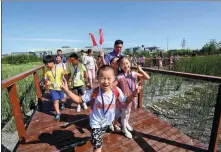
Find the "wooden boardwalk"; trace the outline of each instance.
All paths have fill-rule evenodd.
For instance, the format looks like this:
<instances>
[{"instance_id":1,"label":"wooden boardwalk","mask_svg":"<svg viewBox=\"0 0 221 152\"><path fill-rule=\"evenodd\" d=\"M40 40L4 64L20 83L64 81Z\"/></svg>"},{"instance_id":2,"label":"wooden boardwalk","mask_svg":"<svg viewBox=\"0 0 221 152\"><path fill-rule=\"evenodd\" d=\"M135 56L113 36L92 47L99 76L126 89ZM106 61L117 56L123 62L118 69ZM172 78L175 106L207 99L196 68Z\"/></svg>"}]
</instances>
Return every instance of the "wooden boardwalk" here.
<instances>
[{"instance_id":1,"label":"wooden boardwalk","mask_svg":"<svg viewBox=\"0 0 221 152\"><path fill-rule=\"evenodd\" d=\"M93 149L90 140L90 131L88 114L88 110L83 110L79 113L76 112L76 104L72 103L65 110L61 111L61 120L58 122L54 121L54 117L52 111L48 111L47 107L51 105L51 102L47 100L48 96L44 96L47 98L43 102L43 107L45 108L45 112L36 111L28 128L27 129L27 134L28 138L25 144L20 144L16 151L21 152L33 152L37 151L39 152L62 151L91 152ZM103 152L143 152L158 152L200 151L205 151L206 147L203 147L197 140L193 140L189 137L159 118L148 111L141 108L139 109L133 110L129 121L135 130L132 132L133 136L133 139L126 138L123 134L119 133L113 133L109 132L104 135L104 141Z\"/></svg>"}]
</instances>

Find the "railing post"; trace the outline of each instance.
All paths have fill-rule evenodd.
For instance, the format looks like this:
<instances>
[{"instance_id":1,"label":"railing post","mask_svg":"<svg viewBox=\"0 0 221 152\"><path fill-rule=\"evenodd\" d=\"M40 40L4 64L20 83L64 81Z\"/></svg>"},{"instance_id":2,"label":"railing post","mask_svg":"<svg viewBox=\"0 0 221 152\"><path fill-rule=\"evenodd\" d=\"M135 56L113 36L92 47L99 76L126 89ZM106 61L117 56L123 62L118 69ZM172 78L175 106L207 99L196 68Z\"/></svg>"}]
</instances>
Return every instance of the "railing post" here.
<instances>
[{"instance_id":1,"label":"railing post","mask_svg":"<svg viewBox=\"0 0 221 152\"><path fill-rule=\"evenodd\" d=\"M12 112L15 119L17 129L19 137L19 141L21 142L25 142L25 141L27 137L24 123L23 118L21 111L20 105L17 93L16 85L14 84L10 85L12 86L7 87L8 91L9 98L12 109Z\"/></svg>"},{"instance_id":2,"label":"railing post","mask_svg":"<svg viewBox=\"0 0 221 152\"><path fill-rule=\"evenodd\" d=\"M221 85L220 83L217 97L217 99L215 107L214 116L212 128L210 138L209 148L208 151L211 152L216 152L217 150L220 133L221 127Z\"/></svg>"},{"instance_id":3,"label":"railing post","mask_svg":"<svg viewBox=\"0 0 221 152\"><path fill-rule=\"evenodd\" d=\"M43 81L45 76L46 70L45 72L45 67L42 67L43 79ZM48 84L47 86L45 81L44 81L46 92L50 92L49 91Z\"/></svg>"},{"instance_id":4,"label":"railing post","mask_svg":"<svg viewBox=\"0 0 221 152\"><path fill-rule=\"evenodd\" d=\"M35 72L33 73L34 77L35 85L36 89L36 93L38 100L38 101L42 101L42 96L40 88L39 80L38 77L37 72Z\"/></svg>"},{"instance_id":5,"label":"railing post","mask_svg":"<svg viewBox=\"0 0 221 152\"><path fill-rule=\"evenodd\" d=\"M141 87L140 91L138 95L138 107L136 108L142 108L142 102L143 92L143 88L142 84L143 86L142 80L138 80L140 81L140 85Z\"/></svg>"}]
</instances>

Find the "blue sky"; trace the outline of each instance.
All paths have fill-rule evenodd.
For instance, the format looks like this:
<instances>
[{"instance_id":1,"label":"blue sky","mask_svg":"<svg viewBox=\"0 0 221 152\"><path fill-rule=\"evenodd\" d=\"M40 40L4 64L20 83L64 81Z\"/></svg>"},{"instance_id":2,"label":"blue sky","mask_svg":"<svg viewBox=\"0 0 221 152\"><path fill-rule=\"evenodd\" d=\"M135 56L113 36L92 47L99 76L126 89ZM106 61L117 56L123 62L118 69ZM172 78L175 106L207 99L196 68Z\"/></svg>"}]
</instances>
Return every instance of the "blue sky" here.
<instances>
[{"instance_id":1,"label":"blue sky","mask_svg":"<svg viewBox=\"0 0 221 152\"><path fill-rule=\"evenodd\" d=\"M187 47L193 49L200 48L211 39L215 39L221 42L221 2L165 2L161 1L155 2L150 2L145 2L2 2L2 53L16 52L21 51L27 51L34 48L57 48L62 46L81 47L89 46L92 44L88 33L90 32L94 34L97 41L99 40L98 29L102 27L105 41L102 47L112 47L115 40L121 38L124 42L124 48L133 47L140 45L151 46L158 46L166 50L167 35L169 38L169 49L181 49L181 41L184 37L187 43Z\"/></svg>"}]
</instances>

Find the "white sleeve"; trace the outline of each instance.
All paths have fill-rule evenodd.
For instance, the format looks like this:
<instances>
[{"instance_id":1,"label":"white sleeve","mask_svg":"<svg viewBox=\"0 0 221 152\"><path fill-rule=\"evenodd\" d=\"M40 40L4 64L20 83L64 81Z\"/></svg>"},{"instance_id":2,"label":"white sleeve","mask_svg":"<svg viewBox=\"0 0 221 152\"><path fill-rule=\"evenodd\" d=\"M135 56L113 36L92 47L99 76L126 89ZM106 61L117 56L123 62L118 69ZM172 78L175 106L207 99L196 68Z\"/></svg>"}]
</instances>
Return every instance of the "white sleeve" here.
<instances>
[{"instance_id":1,"label":"white sleeve","mask_svg":"<svg viewBox=\"0 0 221 152\"><path fill-rule=\"evenodd\" d=\"M89 89L91 90L87 90L86 92L82 97L82 99L85 103L90 101L91 99L91 95L93 91L93 89Z\"/></svg>"},{"instance_id":2,"label":"white sleeve","mask_svg":"<svg viewBox=\"0 0 221 152\"><path fill-rule=\"evenodd\" d=\"M117 87L119 93L119 97L118 98L120 102L124 102L128 99L127 98L123 93L121 89Z\"/></svg>"}]
</instances>

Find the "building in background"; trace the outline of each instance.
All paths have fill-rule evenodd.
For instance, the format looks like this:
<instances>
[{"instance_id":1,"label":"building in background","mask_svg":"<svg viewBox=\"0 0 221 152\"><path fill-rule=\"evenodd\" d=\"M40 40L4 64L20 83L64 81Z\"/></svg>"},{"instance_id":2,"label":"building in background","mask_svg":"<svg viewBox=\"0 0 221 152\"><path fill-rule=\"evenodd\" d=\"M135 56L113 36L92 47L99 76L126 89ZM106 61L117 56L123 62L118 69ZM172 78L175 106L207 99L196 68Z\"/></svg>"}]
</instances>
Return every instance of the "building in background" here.
<instances>
[{"instance_id":1,"label":"building in background","mask_svg":"<svg viewBox=\"0 0 221 152\"><path fill-rule=\"evenodd\" d=\"M124 50L131 52L129 53L138 52L144 51L152 53L161 51L165 51L159 48L161 47L152 46L154 47L145 47L143 44L142 46L132 47L126 49Z\"/></svg>"},{"instance_id":2,"label":"building in background","mask_svg":"<svg viewBox=\"0 0 221 152\"><path fill-rule=\"evenodd\" d=\"M57 54L57 50L59 49L62 50L62 53L65 54L77 53L81 51L82 50L87 51L89 49L93 49L94 52L99 52L99 49L96 47L87 46L84 48L73 48L68 46L64 46L60 48L56 48L40 49L33 49L29 51L34 52L35 52L36 55L40 57L41 57L45 55L55 55ZM108 53L114 50L112 49L114 48L102 48L102 51L104 51L104 53Z\"/></svg>"}]
</instances>

